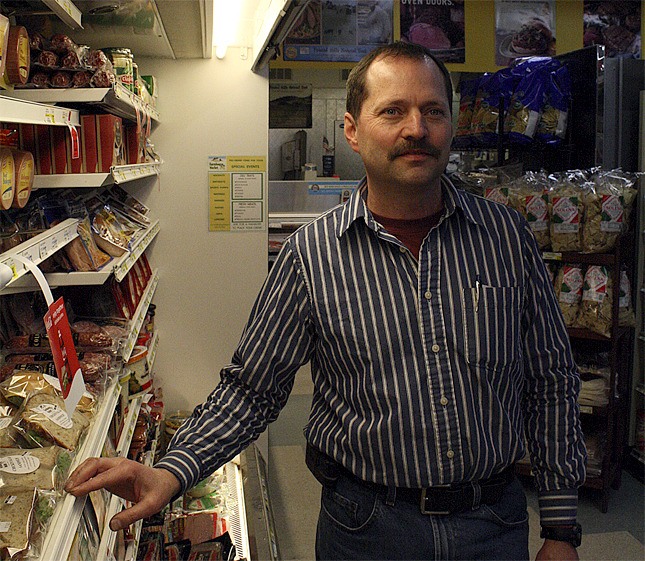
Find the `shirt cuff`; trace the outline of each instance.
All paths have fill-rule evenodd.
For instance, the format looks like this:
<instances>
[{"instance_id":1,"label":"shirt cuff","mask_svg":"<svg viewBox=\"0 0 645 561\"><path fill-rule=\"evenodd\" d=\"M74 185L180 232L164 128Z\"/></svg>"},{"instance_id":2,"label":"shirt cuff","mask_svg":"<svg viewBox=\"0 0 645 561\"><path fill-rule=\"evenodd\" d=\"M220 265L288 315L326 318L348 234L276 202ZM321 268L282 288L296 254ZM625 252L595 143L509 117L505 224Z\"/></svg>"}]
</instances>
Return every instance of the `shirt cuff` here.
<instances>
[{"instance_id":1,"label":"shirt cuff","mask_svg":"<svg viewBox=\"0 0 645 561\"><path fill-rule=\"evenodd\" d=\"M540 515L540 523L544 526L561 526L572 525L576 523L577 513L578 493L578 489L562 489L558 490L546 491L539 494L538 500Z\"/></svg>"},{"instance_id":2,"label":"shirt cuff","mask_svg":"<svg viewBox=\"0 0 645 561\"><path fill-rule=\"evenodd\" d=\"M154 465L155 468L160 468L165 469L174 475L179 480L181 487L180 492L171 500L174 500L199 482L201 473L199 461L196 456L187 450L179 449L173 449L166 454L161 460Z\"/></svg>"}]
</instances>

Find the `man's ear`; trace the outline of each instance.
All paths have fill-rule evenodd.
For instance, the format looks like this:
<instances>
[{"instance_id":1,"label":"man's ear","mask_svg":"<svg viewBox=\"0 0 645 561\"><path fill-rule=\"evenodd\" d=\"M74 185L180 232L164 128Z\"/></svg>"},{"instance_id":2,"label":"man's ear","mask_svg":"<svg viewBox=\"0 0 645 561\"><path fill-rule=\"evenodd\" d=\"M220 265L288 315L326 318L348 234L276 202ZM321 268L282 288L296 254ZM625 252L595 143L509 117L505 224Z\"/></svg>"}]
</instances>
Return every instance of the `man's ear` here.
<instances>
[{"instance_id":1,"label":"man's ear","mask_svg":"<svg viewBox=\"0 0 645 561\"><path fill-rule=\"evenodd\" d=\"M347 141L352 150L359 154L359 146L357 132L357 128L356 123L352 115L348 111L344 115L344 134Z\"/></svg>"}]
</instances>

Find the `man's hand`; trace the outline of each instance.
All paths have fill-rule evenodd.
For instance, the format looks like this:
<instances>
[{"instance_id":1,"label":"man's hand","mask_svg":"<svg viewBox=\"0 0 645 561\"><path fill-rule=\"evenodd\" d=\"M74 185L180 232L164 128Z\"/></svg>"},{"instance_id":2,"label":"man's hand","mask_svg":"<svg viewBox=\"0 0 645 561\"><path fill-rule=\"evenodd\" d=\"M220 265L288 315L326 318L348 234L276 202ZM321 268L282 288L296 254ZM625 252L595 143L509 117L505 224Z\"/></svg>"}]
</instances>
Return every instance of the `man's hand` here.
<instances>
[{"instance_id":1,"label":"man's hand","mask_svg":"<svg viewBox=\"0 0 645 561\"><path fill-rule=\"evenodd\" d=\"M65 486L65 490L75 496L83 496L92 491L104 488L109 492L115 494L132 503L132 506L119 512L110 520L110 528L115 531L125 528L136 521L159 512L182 488L178 479L167 470L145 466L137 462L121 458L89 458L73 471Z\"/></svg>"},{"instance_id":2,"label":"man's hand","mask_svg":"<svg viewBox=\"0 0 645 561\"><path fill-rule=\"evenodd\" d=\"M567 542L546 539L542 547L536 555L536 561L579 561L577 549Z\"/></svg>"}]
</instances>

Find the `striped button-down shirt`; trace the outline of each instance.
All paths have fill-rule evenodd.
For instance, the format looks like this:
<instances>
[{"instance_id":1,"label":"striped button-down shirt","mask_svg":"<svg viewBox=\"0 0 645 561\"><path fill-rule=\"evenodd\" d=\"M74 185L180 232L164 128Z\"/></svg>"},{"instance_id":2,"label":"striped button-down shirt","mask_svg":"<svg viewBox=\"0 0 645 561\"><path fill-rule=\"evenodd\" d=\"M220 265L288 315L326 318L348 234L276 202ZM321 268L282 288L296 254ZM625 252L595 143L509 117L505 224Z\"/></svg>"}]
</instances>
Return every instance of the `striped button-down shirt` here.
<instances>
[{"instance_id":1,"label":"striped button-down shirt","mask_svg":"<svg viewBox=\"0 0 645 561\"><path fill-rule=\"evenodd\" d=\"M298 368L310 361L314 388L310 417L304 431L308 441L362 479L388 485L418 488L487 478L522 458L528 444L539 492L542 524L567 524L576 519L577 487L584 481L586 456L577 403L579 379L561 314L540 254L528 225L515 210L456 189L443 177L444 215L424 240L417 257L373 219L365 203L367 185L364 180L346 204L333 208L288 237L259 295L231 363L222 370L220 384L177 433L166 457L157 465L173 472L187 488L242 450L276 418L287 400Z\"/></svg>"}]
</instances>

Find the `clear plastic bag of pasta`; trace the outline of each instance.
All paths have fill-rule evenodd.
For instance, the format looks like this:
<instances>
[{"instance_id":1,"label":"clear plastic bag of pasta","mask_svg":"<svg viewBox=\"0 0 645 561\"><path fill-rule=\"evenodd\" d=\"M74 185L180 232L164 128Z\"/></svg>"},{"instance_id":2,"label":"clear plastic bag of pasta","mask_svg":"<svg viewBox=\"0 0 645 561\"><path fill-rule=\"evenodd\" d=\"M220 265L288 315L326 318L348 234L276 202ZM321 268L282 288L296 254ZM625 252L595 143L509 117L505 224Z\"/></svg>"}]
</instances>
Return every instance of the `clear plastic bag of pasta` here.
<instances>
[{"instance_id":1,"label":"clear plastic bag of pasta","mask_svg":"<svg viewBox=\"0 0 645 561\"><path fill-rule=\"evenodd\" d=\"M560 268L556 277L555 284L555 289L556 295L566 326L571 327L575 326L580 311L583 292L584 274L581 264L563 264Z\"/></svg>"},{"instance_id":2,"label":"clear plastic bag of pasta","mask_svg":"<svg viewBox=\"0 0 645 561\"><path fill-rule=\"evenodd\" d=\"M605 171L600 170L595 172L587 190L584 195L585 215L583 229L583 251L591 253L599 253L612 251L619 237L626 231L637 190L634 186L637 176L617 170Z\"/></svg>"},{"instance_id":3,"label":"clear plastic bag of pasta","mask_svg":"<svg viewBox=\"0 0 645 561\"><path fill-rule=\"evenodd\" d=\"M527 172L525 175L512 183L509 196L511 206L523 215L528 222L535 237L539 248L544 250L550 247L549 209L548 188L548 180L544 172Z\"/></svg>"},{"instance_id":4,"label":"clear plastic bag of pasta","mask_svg":"<svg viewBox=\"0 0 645 561\"><path fill-rule=\"evenodd\" d=\"M635 315L633 306L631 286L627 273L624 269L621 273L621 277L619 287L618 324L623 327L636 327L636 322Z\"/></svg>"},{"instance_id":5,"label":"clear plastic bag of pasta","mask_svg":"<svg viewBox=\"0 0 645 561\"><path fill-rule=\"evenodd\" d=\"M583 189L568 178L562 176L555 178L554 186L549 192L550 237L552 250L556 252L578 252L582 250L582 227L584 215Z\"/></svg>"},{"instance_id":6,"label":"clear plastic bag of pasta","mask_svg":"<svg viewBox=\"0 0 645 561\"><path fill-rule=\"evenodd\" d=\"M612 278L607 268L599 265L592 265L587 268L584 279L583 293L579 312L575 323L575 327L585 328L606 337L611 337L612 320L613 298Z\"/></svg>"}]
</instances>

